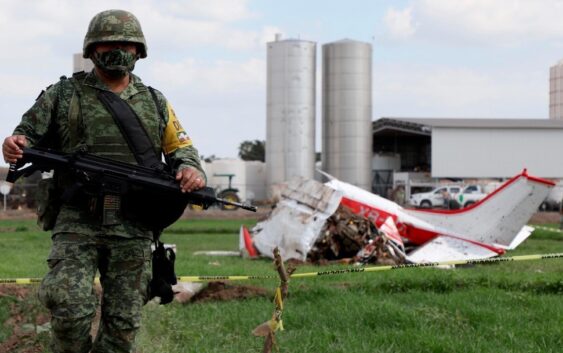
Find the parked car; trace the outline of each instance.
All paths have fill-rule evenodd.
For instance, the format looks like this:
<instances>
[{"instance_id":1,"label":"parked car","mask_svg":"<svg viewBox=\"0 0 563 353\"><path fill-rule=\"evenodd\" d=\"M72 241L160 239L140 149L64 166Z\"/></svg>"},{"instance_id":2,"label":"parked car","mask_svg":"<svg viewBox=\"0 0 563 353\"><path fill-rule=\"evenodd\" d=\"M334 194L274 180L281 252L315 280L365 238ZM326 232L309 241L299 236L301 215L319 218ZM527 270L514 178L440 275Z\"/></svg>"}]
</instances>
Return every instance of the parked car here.
<instances>
[{"instance_id":1,"label":"parked car","mask_svg":"<svg viewBox=\"0 0 563 353\"><path fill-rule=\"evenodd\" d=\"M429 192L425 193L419 193L411 194L409 201L410 206L423 208L440 207L448 206L446 203L446 197L449 202L451 195L459 194L463 187L456 185L448 185L446 186L441 186Z\"/></svg>"},{"instance_id":2,"label":"parked car","mask_svg":"<svg viewBox=\"0 0 563 353\"><path fill-rule=\"evenodd\" d=\"M553 189L550 192L546 198L542 203L539 208L540 211L560 211L562 206L563 196L563 181L559 181Z\"/></svg>"},{"instance_id":3,"label":"parked car","mask_svg":"<svg viewBox=\"0 0 563 353\"><path fill-rule=\"evenodd\" d=\"M546 198L539 207L539 211L545 212L550 211L560 211L561 205L561 201L553 200L555 199Z\"/></svg>"}]
</instances>

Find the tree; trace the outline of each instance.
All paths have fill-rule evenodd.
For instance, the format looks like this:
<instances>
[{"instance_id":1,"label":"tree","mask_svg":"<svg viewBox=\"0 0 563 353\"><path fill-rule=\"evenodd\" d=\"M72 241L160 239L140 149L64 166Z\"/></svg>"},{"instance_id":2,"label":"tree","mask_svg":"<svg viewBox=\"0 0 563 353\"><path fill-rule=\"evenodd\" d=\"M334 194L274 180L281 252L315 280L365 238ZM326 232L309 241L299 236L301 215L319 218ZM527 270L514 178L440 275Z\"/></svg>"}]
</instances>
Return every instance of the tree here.
<instances>
[{"instance_id":1,"label":"tree","mask_svg":"<svg viewBox=\"0 0 563 353\"><path fill-rule=\"evenodd\" d=\"M242 142L239 146L239 157L246 161L251 161L255 160L265 162L265 141L257 140L251 141L247 140Z\"/></svg>"},{"instance_id":2,"label":"tree","mask_svg":"<svg viewBox=\"0 0 563 353\"><path fill-rule=\"evenodd\" d=\"M207 163L212 163L213 161L219 159L214 155L216 154L212 154L212 155L205 157L207 156L202 155L200 156L200 160L202 160Z\"/></svg>"}]
</instances>

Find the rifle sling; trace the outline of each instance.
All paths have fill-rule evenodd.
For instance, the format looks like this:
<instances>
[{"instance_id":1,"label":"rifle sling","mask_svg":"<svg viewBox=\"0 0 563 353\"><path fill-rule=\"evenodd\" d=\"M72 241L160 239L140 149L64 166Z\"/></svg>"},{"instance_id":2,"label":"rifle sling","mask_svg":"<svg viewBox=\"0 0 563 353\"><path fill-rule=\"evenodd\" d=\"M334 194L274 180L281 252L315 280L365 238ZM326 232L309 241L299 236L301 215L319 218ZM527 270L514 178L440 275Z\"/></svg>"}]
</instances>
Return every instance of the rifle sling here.
<instances>
[{"instance_id":1,"label":"rifle sling","mask_svg":"<svg viewBox=\"0 0 563 353\"><path fill-rule=\"evenodd\" d=\"M134 155L136 160L140 165L153 168L161 168L162 165L160 157L156 152L151 140L137 115L129 105L116 94L110 91L100 90L97 97L111 114Z\"/></svg>"}]
</instances>

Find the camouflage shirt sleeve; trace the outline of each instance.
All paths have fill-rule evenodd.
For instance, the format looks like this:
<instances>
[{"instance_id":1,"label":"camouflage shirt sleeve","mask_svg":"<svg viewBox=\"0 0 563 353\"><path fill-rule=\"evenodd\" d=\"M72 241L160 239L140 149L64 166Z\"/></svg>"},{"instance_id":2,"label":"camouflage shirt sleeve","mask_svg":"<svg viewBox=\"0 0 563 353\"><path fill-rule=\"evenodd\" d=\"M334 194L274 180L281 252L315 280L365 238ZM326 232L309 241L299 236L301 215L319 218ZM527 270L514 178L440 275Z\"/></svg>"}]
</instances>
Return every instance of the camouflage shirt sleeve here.
<instances>
[{"instance_id":1,"label":"camouflage shirt sleeve","mask_svg":"<svg viewBox=\"0 0 563 353\"><path fill-rule=\"evenodd\" d=\"M162 139L162 149L168 162L173 169L178 171L188 167L195 168L206 178L205 172L202 169L199 156L198 151L193 144L192 141L180 123L171 105L161 93L155 90L159 103L161 109L165 118L165 123L161 131Z\"/></svg>"},{"instance_id":2,"label":"camouflage shirt sleeve","mask_svg":"<svg viewBox=\"0 0 563 353\"><path fill-rule=\"evenodd\" d=\"M25 135L30 146L34 146L40 143L42 139L46 135L52 120L55 119L55 114L59 83L51 86L41 93L32 107L27 112L23 114L22 119L18 126L14 129L13 135Z\"/></svg>"}]
</instances>

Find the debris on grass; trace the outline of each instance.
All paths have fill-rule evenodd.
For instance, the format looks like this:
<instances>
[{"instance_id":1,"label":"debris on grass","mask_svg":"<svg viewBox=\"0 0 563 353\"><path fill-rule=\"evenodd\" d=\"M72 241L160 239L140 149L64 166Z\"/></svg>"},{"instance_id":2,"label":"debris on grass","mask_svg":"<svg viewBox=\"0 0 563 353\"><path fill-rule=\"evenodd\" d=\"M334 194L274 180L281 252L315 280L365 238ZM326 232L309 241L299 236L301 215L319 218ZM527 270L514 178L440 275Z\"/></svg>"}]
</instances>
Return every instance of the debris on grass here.
<instances>
[{"instance_id":1,"label":"debris on grass","mask_svg":"<svg viewBox=\"0 0 563 353\"><path fill-rule=\"evenodd\" d=\"M203 283L191 282L179 282L171 287L175 294L174 298L177 302L182 303L188 303L192 297L198 293L203 287Z\"/></svg>"},{"instance_id":2,"label":"debris on grass","mask_svg":"<svg viewBox=\"0 0 563 353\"><path fill-rule=\"evenodd\" d=\"M341 263L357 263L364 264L373 263L385 265L395 265L404 263L405 259L399 251L393 247L388 238L385 234L378 230L372 221L365 217L355 214L345 207L339 206L335 213L328 218L320 234L312 248L308 254L308 259L313 262L321 264L328 262L335 261Z\"/></svg>"},{"instance_id":3,"label":"debris on grass","mask_svg":"<svg viewBox=\"0 0 563 353\"><path fill-rule=\"evenodd\" d=\"M215 250L213 251L197 251L193 253L193 255L198 256L210 256L229 257L240 257L241 253L238 251L229 251Z\"/></svg>"},{"instance_id":4,"label":"debris on grass","mask_svg":"<svg viewBox=\"0 0 563 353\"><path fill-rule=\"evenodd\" d=\"M381 232L369 218L354 213L340 204L342 192L315 180L291 179L281 194L282 198L265 221L260 222L250 231L252 238L249 242L261 255L271 257L274 248L278 247L283 261L291 259L302 261L310 261L320 264L332 261L351 263L401 264L405 262L404 248L401 238L391 217L388 217L394 232ZM240 249L249 248L249 244L244 246L241 239Z\"/></svg>"}]
</instances>

